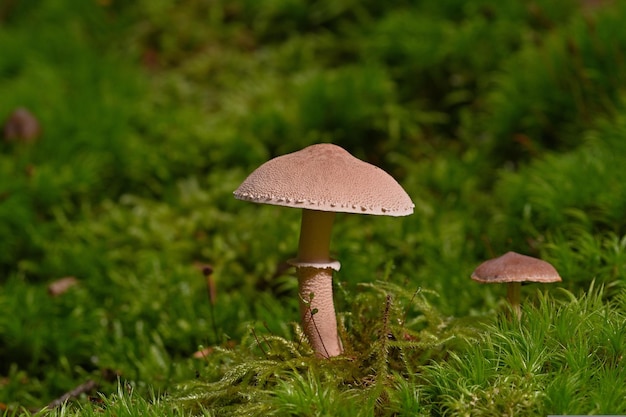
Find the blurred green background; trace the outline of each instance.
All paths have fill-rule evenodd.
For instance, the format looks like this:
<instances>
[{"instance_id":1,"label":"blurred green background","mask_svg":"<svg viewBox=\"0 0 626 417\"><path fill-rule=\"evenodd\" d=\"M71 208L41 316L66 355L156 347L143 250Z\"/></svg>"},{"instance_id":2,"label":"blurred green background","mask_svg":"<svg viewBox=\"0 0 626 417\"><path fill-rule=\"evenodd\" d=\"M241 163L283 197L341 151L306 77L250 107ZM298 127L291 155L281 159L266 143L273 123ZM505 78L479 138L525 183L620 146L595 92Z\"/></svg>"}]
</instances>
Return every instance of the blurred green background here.
<instances>
[{"instance_id":1,"label":"blurred green background","mask_svg":"<svg viewBox=\"0 0 626 417\"><path fill-rule=\"evenodd\" d=\"M283 262L295 254L299 227L299 211L236 201L231 194L248 173L270 158L320 142L334 142L360 158L384 168L401 183L416 204L414 215L402 219L339 214L333 233L332 252L343 264L337 276L336 310L347 313L361 285L385 278L407 289L434 291L429 300L445 317L478 318L501 308L504 289L475 284L468 277L479 262L512 250L552 262L564 278L559 286L578 294L593 282L604 287L607 301L618 292L626 277L626 30L626 3L619 1L538 0L529 1L351 0L139 0L132 2L112 0L3 0L0 4L0 120L7 122L16 108L28 108L42 128L35 140L0 140L0 406L37 409L88 379L98 380L105 395L115 392L117 377L144 394L164 391L205 371L206 362L191 357L200 346L238 346L252 326L293 339L291 323L298 320L297 282ZM78 283L60 296L49 295L48 285L70 275ZM211 264L217 293L212 305L200 266Z\"/></svg>"}]
</instances>

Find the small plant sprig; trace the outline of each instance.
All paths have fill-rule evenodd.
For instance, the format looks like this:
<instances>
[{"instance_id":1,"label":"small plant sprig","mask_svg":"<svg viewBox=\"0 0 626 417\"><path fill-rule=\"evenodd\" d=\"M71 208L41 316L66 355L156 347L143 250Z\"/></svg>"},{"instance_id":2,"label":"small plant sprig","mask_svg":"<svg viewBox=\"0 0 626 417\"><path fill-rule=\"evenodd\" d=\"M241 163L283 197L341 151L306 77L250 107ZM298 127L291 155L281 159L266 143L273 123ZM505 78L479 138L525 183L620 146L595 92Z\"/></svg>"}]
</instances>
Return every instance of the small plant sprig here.
<instances>
[{"instance_id":1,"label":"small plant sprig","mask_svg":"<svg viewBox=\"0 0 626 417\"><path fill-rule=\"evenodd\" d=\"M398 386L417 379L417 370L434 358L446 355L474 333L470 326L460 327L447 318L442 317L424 296L432 293L423 290L409 291L398 285L385 282L361 285L366 291L361 292L351 301L353 312L340 315L341 332L346 354L328 360L315 357L299 325L293 324L294 336L292 340L266 332L262 334L253 328L240 346L231 350L215 348L215 357L209 357L207 365L212 366L220 362L227 365L220 379L212 381L195 380L185 384L170 398L176 405L192 411L206 409L221 415L268 415L287 405L317 403L321 410L333 402L351 398L350 404L370 404L369 415L374 415L400 404ZM349 409L346 415L363 415L364 410ZM308 398L305 402L303 396L319 395L321 390L323 397Z\"/></svg>"}]
</instances>

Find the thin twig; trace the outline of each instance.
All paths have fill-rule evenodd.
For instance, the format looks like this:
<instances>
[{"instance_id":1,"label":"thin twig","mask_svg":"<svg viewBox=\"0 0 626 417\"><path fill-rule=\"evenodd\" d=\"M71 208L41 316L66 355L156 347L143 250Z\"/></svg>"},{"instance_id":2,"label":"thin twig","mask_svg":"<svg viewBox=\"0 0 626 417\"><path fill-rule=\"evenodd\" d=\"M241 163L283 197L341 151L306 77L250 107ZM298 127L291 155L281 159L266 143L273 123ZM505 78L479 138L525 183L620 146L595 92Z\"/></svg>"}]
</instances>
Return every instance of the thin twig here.
<instances>
[{"instance_id":1,"label":"thin twig","mask_svg":"<svg viewBox=\"0 0 626 417\"><path fill-rule=\"evenodd\" d=\"M378 374L379 376L383 376L387 374L386 368L388 361L388 341L391 335L389 328L389 317L392 300L391 294L386 296L385 307L382 318L383 320L383 324L382 333L380 341L381 345L380 354L381 352L382 359L379 364L381 368L379 369Z\"/></svg>"},{"instance_id":2,"label":"thin twig","mask_svg":"<svg viewBox=\"0 0 626 417\"><path fill-rule=\"evenodd\" d=\"M216 344L219 344L221 341L219 336L216 322L215 315L214 307L217 301L217 293L215 283L212 276L213 269L210 265L206 265L202 268L202 272L205 278L207 289L207 293L209 301L209 305L210 313L211 317L212 329L214 333L214 339Z\"/></svg>"},{"instance_id":3,"label":"thin twig","mask_svg":"<svg viewBox=\"0 0 626 417\"><path fill-rule=\"evenodd\" d=\"M331 356L330 355L325 346L323 339L314 319L314 314L315 313L311 312L311 320L313 324L317 334L319 338L323 348L326 354L326 358L328 358Z\"/></svg>"},{"instance_id":4,"label":"thin twig","mask_svg":"<svg viewBox=\"0 0 626 417\"><path fill-rule=\"evenodd\" d=\"M385 308L383 314L383 337L386 341L388 339L390 335L389 326L389 316L392 299L391 295L387 295L386 297Z\"/></svg>"},{"instance_id":5,"label":"thin twig","mask_svg":"<svg viewBox=\"0 0 626 417\"><path fill-rule=\"evenodd\" d=\"M253 335L259 348L263 353L267 360L268 357L268 355L267 353L263 348L258 338L255 330L253 329L255 328L251 328L251 332ZM267 341L266 342L267 344Z\"/></svg>"},{"instance_id":6,"label":"thin twig","mask_svg":"<svg viewBox=\"0 0 626 417\"><path fill-rule=\"evenodd\" d=\"M421 292L421 286L420 288L419 286L413 294L408 304L409 306L412 304L416 297L419 292ZM406 318L408 314L408 307L407 307L404 312L401 322L401 324L403 327L406 322Z\"/></svg>"},{"instance_id":7,"label":"thin twig","mask_svg":"<svg viewBox=\"0 0 626 417\"><path fill-rule=\"evenodd\" d=\"M45 408L51 410L61 406L69 400L78 397L82 394L84 394L92 391L98 387L98 383L93 380L89 380L71 390L67 392L60 397L50 402Z\"/></svg>"},{"instance_id":8,"label":"thin twig","mask_svg":"<svg viewBox=\"0 0 626 417\"><path fill-rule=\"evenodd\" d=\"M330 355L325 346L323 339L314 319L314 316L317 311L313 311L310 306L313 299L313 294L311 294L309 301L307 304L307 311L305 314L309 313L311 318L311 322L312 322L319 339L326 354L325 357L329 359Z\"/></svg>"}]
</instances>

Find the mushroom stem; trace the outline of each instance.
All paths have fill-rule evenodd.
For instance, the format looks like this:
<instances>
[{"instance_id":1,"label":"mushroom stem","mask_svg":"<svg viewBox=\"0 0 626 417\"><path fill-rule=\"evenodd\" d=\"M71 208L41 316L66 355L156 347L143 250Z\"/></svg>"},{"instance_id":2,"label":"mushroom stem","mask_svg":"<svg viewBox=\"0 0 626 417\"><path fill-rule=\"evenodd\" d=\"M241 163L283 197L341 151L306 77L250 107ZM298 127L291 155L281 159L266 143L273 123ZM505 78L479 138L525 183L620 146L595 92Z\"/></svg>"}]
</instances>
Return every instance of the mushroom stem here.
<instances>
[{"instance_id":1,"label":"mushroom stem","mask_svg":"<svg viewBox=\"0 0 626 417\"><path fill-rule=\"evenodd\" d=\"M326 263L330 262L330 243L333 223L335 216L335 212L329 212L303 209L298 253L298 262L322 263Z\"/></svg>"},{"instance_id":2,"label":"mushroom stem","mask_svg":"<svg viewBox=\"0 0 626 417\"><path fill-rule=\"evenodd\" d=\"M508 282L507 285L507 298L516 317L519 318L521 317L521 282Z\"/></svg>"},{"instance_id":3,"label":"mushroom stem","mask_svg":"<svg viewBox=\"0 0 626 417\"><path fill-rule=\"evenodd\" d=\"M337 323L332 295L332 271L331 267L321 268L307 266L305 267L297 267L297 272L299 284L300 309L304 332L317 356L326 358L342 354L343 349L337 333Z\"/></svg>"},{"instance_id":4,"label":"mushroom stem","mask_svg":"<svg viewBox=\"0 0 626 417\"><path fill-rule=\"evenodd\" d=\"M343 349L337 333L337 321L333 301L332 278L332 269L338 269L338 263L332 264L330 257L330 241L335 213L303 209L302 214L302 220L299 244L298 257L295 263L299 286L300 308L304 332L317 356L324 357L336 356L342 353Z\"/></svg>"}]
</instances>

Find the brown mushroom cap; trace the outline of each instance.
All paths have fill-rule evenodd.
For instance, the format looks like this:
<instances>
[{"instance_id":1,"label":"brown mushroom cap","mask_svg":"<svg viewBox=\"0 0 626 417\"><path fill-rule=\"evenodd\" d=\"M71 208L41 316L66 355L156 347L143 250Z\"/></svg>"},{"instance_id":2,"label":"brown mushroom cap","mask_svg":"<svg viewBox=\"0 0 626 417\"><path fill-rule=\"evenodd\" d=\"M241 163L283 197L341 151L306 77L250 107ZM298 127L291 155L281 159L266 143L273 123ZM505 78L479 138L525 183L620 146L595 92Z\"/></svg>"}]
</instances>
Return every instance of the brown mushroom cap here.
<instances>
[{"instance_id":1,"label":"brown mushroom cap","mask_svg":"<svg viewBox=\"0 0 626 417\"><path fill-rule=\"evenodd\" d=\"M532 257L512 252L509 252L497 258L486 261L477 267L470 277L474 280L483 283L531 282L540 282L544 283L559 282L562 280L555 268L548 262Z\"/></svg>"},{"instance_id":2,"label":"brown mushroom cap","mask_svg":"<svg viewBox=\"0 0 626 417\"><path fill-rule=\"evenodd\" d=\"M253 171L234 193L235 198L260 203L315 210L393 216L404 216L413 213L414 205L408 195L395 179L381 169L354 157L342 148L333 144L317 144L305 148L299 151L274 158Z\"/></svg>"},{"instance_id":3,"label":"brown mushroom cap","mask_svg":"<svg viewBox=\"0 0 626 417\"><path fill-rule=\"evenodd\" d=\"M18 141L31 142L41 135L41 127L38 120L35 117L30 111L21 107L13 111L5 123L3 129L5 141Z\"/></svg>"}]
</instances>

